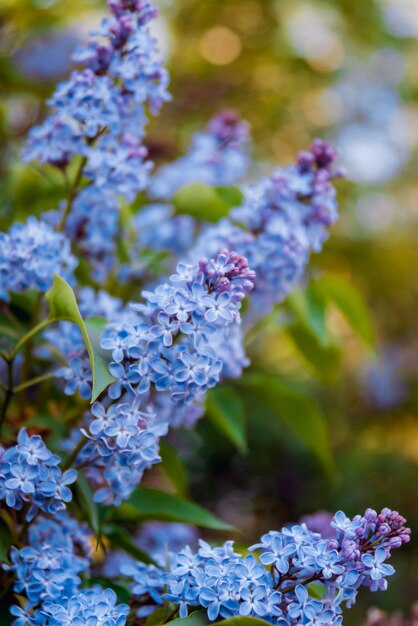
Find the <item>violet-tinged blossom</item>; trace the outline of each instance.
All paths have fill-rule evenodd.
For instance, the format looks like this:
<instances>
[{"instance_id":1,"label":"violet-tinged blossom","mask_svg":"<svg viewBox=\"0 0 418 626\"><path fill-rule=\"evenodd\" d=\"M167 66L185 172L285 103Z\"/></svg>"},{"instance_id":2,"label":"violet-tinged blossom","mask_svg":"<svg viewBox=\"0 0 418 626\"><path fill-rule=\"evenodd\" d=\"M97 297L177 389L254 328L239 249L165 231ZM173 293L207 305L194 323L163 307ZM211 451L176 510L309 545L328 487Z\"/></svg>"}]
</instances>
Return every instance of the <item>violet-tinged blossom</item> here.
<instances>
[{"instance_id":1,"label":"violet-tinged blossom","mask_svg":"<svg viewBox=\"0 0 418 626\"><path fill-rule=\"evenodd\" d=\"M22 292L32 289L41 292L45 292L52 286L54 274L58 274L69 282L73 281L73 272L79 262L71 253L70 241L65 235L55 232L50 226L34 217L29 217L26 223L14 223L8 233L0 233L0 300L9 301L9 293Z\"/></svg>"},{"instance_id":2,"label":"violet-tinged blossom","mask_svg":"<svg viewBox=\"0 0 418 626\"><path fill-rule=\"evenodd\" d=\"M204 230L190 256L192 260L203 254L209 255L221 245L230 246L248 258L250 266L257 272L257 284L251 302L251 309L247 317L251 320L270 311L274 304L282 301L292 288L301 281L311 252L319 252L328 234L328 228L338 219L335 189L330 182L341 173L334 170L335 152L322 140L315 140L310 151L300 153L295 165L276 170L271 176L247 188L242 206L232 210L229 217L219 223Z\"/></svg>"},{"instance_id":3,"label":"violet-tinged blossom","mask_svg":"<svg viewBox=\"0 0 418 626\"><path fill-rule=\"evenodd\" d=\"M409 541L410 531L405 525L405 519L396 512L384 508L380 514L368 508L363 516L356 516L352 521L339 511L332 522L337 529L337 537L331 540L309 530L304 524L286 528L279 532L273 531L263 535L260 542L249 549L258 551L259 561L252 555L242 556L234 551L232 542L225 543L223 547L212 548L202 540L197 554L188 548L179 552L164 579L169 591L163 598L179 606L181 617L187 617L189 607L204 606L210 620L248 614L282 626L295 626L301 624L316 624L339 625L342 621L341 611L344 605L350 607L355 601L358 589L362 586L369 587L371 591L386 590L388 577L394 573L393 567L386 563L392 550ZM310 585L313 581L322 588L321 600L312 594Z\"/></svg>"},{"instance_id":4,"label":"violet-tinged blossom","mask_svg":"<svg viewBox=\"0 0 418 626\"><path fill-rule=\"evenodd\" d=\"M101 280L112 267L115 259L115 240L121 195L130 202L146 186L151 163L146 160L147 151L143 144L144 129L147 121L147 110L155 114L162 104L169 99L167 91L168 75L162 64L157 45L148 28L148 23L157 14L150 3L145 0L137 3L109 2L111 16L103 20L100 28L92 34L86 46L79 49L73 58L85 68L73 71L69 79L59 84L49 103L52 108L51 117L30 132L28 145L24 156L27 162L35 159L64 169L75 156L82 157L82 174L91 181L75 198L66 230L72 237L76 236L83 251L92 261L96 278Z\"/></svg>"},{"instance_id":5,"label":"violet-tinged blossom","mask_svg":"<svg viewBox=\"0 0 418 626\"><path fill-rule=\"evenodd\" d=\"M210 121L206 130L195 135L188 153L175 161L160 168L150 181L149 190L151 197L166 200L170 199L179 188L189 183L199 182L211 185L230 185L244 177L250 167L249 148L249 135L248 124L239 118L235 111L225 111L218 114Z\"/></svg>"},{"instance_id":6,"label":"violet-tinged blossom","mask_svg":"<svg viewBox=\"0 0 418 626\"><path fill-rule=\"evenodd\" d=\"M5 450L0 448L0 500L4 500L9 507L19 511L24 508L27 520L30 521L35 517L39 510L49 513L54 514L65 509L67 503L72 500L72 494L69 486L77 479L77 472L73 469L62 472L59 466L61 459L50 451L38 435L28 436L26 429L22 428L19 433L16 445Z\"/></svg>"},{"instance_id":7,"label":"violet-tinged blossom","mask_svg":"<svg viewBox=\"0 0 418 626\"><path fill-rule=\"evenodd\" d=\"M122 318L108 325L101 339L101 346L111 354L110 372L116 380L108 388L108 397L93 406L84 431L89 441L80 453L78 461L86 465L86 473L96 488L95 501L111 504L118 504L129 495L141 479L144 470L160 460L158 453L159 438L167 433L169 426L196 419L201 411L199 405L206 390L218 383L224 363L210 343L210 337L216 333L223 336L231 326L239 323L241 301L253 287L254 273L248 266L246 259L223 249L211 262L204 258L195 266L180 263L175 274L170 277L170 283L160 285L153 291L144 292L146 303L130 305L135 317L127 321Z\"/></svg>"}]
</instances>

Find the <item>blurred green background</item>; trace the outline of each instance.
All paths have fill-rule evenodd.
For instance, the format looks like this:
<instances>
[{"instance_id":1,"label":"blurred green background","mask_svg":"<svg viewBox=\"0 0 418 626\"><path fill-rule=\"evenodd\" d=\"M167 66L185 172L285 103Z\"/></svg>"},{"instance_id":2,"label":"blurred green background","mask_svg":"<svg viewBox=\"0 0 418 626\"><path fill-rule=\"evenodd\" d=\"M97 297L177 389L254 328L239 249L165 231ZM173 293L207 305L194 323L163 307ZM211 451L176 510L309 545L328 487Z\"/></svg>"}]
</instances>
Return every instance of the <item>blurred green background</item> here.
<instances>
[{"instance_id":1,"label":"blurred green background","mask_svg":"<svg viewBox=\"0 0 418 626\"><path fill-rule=\"evenodd\" d=\"M174 0L160 0L161 19L156 29L170 69L173 100L150 125L147 141L152 157L158 164L185 151L191 135L221 108L233 107L252 123L254 177L290 160L317 135L336 143L348 178L338 183L341 218L322 254L311 261L308 287L251 332L246 345L253 364L247 379L223 387L246 428L247 452L220 437L211 420L203 420L194 432L175 434L172 440L187 460L192 496L229 521L239 524L249 542L263 532L316 511L342 509L353 515L368 506L398 508L408 519L416 536L418 529L418 315L418 183L417 179L418 111L418 0ZM2 222L55 207L62 190L32 167L22 166L18 152L28 129L45 114L45 98L52 92L55 82L68 74L70 52L104 12L104 3L89 0L2 0L0 7L0 80L3 94L0 111L0 185ZM418 548L415 540L392 559L398 571L385 595L362 593L356 607L346 615L346 623L361 624L368 606L406 610L418 597ZM374 330L372 338L361 304L351 294L339 295L349 303L324 307L315 279L323 278L357 288L368 308ZM326 424L311 432L308 419L296 434L291 422L306 411L315 422L317 409ZM269 393L254 378L260 370L272 377ZM308 404L291 402L301 392ZM148 480L163 481L158 472Z\"/></svg>"}]
</instances>

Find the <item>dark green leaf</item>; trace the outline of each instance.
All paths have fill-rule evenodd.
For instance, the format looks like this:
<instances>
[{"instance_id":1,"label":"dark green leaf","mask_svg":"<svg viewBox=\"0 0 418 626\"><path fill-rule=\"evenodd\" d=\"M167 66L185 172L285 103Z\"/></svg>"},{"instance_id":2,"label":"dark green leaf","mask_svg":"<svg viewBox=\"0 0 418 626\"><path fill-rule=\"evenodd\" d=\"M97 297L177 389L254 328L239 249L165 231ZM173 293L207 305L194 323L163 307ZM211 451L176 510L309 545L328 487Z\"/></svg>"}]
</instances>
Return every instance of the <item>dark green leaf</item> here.
<instances>
[{"instance_id":1,"label":"dark green leaf","mask_svg":"<svg viewBox=\"0 0 418 626\"><path fill-rule=\"evenodd\" d=\"M166 604L155 611L148 616L145 622L145 626L158 626L166 623L173 614L177 606L170 604Z\"/></svg>"},{"instance_id":2,"label":"dark green leaf","mask_svg":"<svg viewBox=\"0 0 418 626\"><path fill-rule=\"evenodd\" d=\"M80 505L87 519L90 526L98 538L100 535L100 526L98 506L93 499L93 494L90 485L82 472L78 470L78 475L76 485L77 494Z\"/></svg>"},{"instance_id":3,"label":"dark green leaf","mask_svg":"<svg viewBox=\"0 0 418 626\"><path fill-rule=\"evenodd\" d=\"M101 533L108 538L113 548L120 548L141 562L149 564L154 562L147 553L143 551L134 544L128 532L124 529L115 525L104 526Z\"/></svg>"},{"instance_id":4,"label":"dark green leaf","mask_svg":"<svg viewBox=\"0 0 418 626\"><path fill-rule=\"evenodd\" d=\"M174 620L170 621L170 626L206 626L209 622L206 611L204 610L197 610L192 613L186 618L178 618Z\"/></svg>"},{"instance_id":5,"label":"dark green leaf","mask_svg":"<svg viewBox=\"0 0 418 626\"><path fill-rule=\"evenodd\" d=\"M326 301L322 294L316 287L316 283L310 283L305 290L297 289L288 297L287 302L300 323L302 323L315 337L320 345L326 348L330 343L330 338L326 324Z\"/></svg>"},{"instance_id":6,"label":"dark green leaf","mask_svg":"<svg viewBox=\"0 0 418 626\"><path fill-rule=\"evenodd\" d=\"M173 448L165 442L160 443L160 454L162 461L161 466L160 466L173 485L178 495L182 496L186 496L188 491L188 484L186 468L182 460L174 448Z\"/></svg>"},{"instance_id":7,"label":"dark green leaf","mask_svg":"<svg viewBox=\"0 0 418 626\"><path fill-rule=\"evenodd\" d=\"M2 543L1 541L0 544L0 562L4 563L8 563L9 562L7 554L7 550Z\"/></svg>"},{"instance_id":8,"label":"dark green leaf","mask_svg":"<svg viewBox=\"0 0 418 626\"><path fill-rule=\"evenodd\" d=\"M324 346L320 344L315 334L312 333L307 326L302 323L297 322L289 325L285 330L290 336L298 350L309 363L313 365L322 378L327 379L334 379L337 375L340 367L341 355L340 349L334 345Z\"/></svg>"},{"instance_id":9,"label":"dark green leaf","mask_svg":"<svg viewBox=\"0 0 418 626\"><path fill-rule=\"evenodd\" d=\"M240 203L242 196L241 192L235 188L217 188L201 183L191 183L178 190L174 195L172 201L176 213L191 215L195 218L211 222L216 222L229 213L230 209Z\"/></svg>"},{"instance_id":10,"label":"dark green leaf","mask_svg":"<svg viewBox=\"0 0 418 626\"><path fill-rule=\"evenodd\" d=\"M333 276L326 276L316 283L317 290L326 298L334 303L344 316L348 323L357 334L370 346L374 346L375 338L372 323L369 312L358 290L349 282Z\"/></svg>"},{"instance_id":11,"label":"dark green leaf","mask_svg":"<svg viewBox=\"0 0 418 626\"><path fill-rule=\"evenodd\" d=\"M295 391L287 387L276 375L254 372L243 377L243 382L245 386L253 389L262 396L264 401L289 425L308 448L312 450L321 462L326 471L331 473L333 469L333 461L329 446L326 419L320 408L312 398L299 391Z\"/></svg>"},{"instance_id":12,"label":"dark green leaf","mask_svg":"<svg viewBox=\"0 0 418 626\"><path fill-rule=\"evenodd\" d=\"M89 356L93 379L92 401L94 401L106 387L114 381L108 369L108 363L104 357L99 345L99 339L107 320L100 318L91 318L85 322L80 313L74 293L72 289L65 280L54 274L54 282L52 288L47 292L45 297L50 307L50 314L49 318L53 321L65 320L72 322L78 326L83 336Z\"/></svg>"},{"instance_id":13,"label":"dark green leaf","mask_svg":"<svg viewBox=\"0 0 418 626\"><path fill-rule=\"evenodd\" d=\"M206 413L219 430L234 444L241 453L245 454L247 451L247 445L245 433L245 419L244 406L241 398L238 393L234 390L225 386L222 386L212 390L207 394L206 405Z\"/></svg>"},{"instance_id":14,"label":"dark green leaf","mask_svg":"<svg viewBox=\"0 0 418 626\"><path fill-rule=\"evenodd\" d=\"M119 519L131 520L150 519L164 521L181 522L212 529L230 531L235 529L232 526L224 522L202 507L181 497L154 489L146 488L138 488L124 505L115 511L114 516Z\"/></svg>"},{"instance_id":15,"label":"dark green leaf","mask_svg":"<svg viewBox=\"0 0 418 626\"><path fill-rule=\"evenodd\" d=\"M265 626L266 622L258 618L241 616L233 617L222 621L222 624L225 624L225 626Z\"/></svg>"}]
</instances>

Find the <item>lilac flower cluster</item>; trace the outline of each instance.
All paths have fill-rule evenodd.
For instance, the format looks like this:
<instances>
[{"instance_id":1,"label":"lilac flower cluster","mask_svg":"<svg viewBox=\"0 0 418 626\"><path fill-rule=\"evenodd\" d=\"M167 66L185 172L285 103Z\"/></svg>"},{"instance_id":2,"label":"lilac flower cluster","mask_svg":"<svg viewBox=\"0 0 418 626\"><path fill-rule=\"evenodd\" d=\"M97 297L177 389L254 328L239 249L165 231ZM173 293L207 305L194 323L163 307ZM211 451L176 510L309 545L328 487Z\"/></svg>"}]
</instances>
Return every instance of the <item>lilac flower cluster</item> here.
<instances>
[{"instance_id":1,"label":"lilac flower cluster","mask_svg":"<svg viewBox=\"0 0 418 626\"><path fill-rule=\"evenodd\" d=\"M200 182L215 186L220 185L230 185L244 177L250 167L249 148L249 131L248 124L239 118L235 112L227 110L218 114L210 121L206 130L194 135L190 149L187 154L173 162L162 167L152 178L149 185L150 197L162 200L169 200L179 188L189 183Z\"/></svg>"},{"instance_id":2,"label":"lilac flower cluster","mask_svg":"<svg viewBox=\"0 0 418 626\"><path fill-rule=\"evenodd\" d=\"M350 607L355 601L358 589L363 585L373 591L387 589L387 578L394 573L393 567L386 563L393 550L410 540L410 531L405 525L405 519L395 511L384 509L379 513L368 508L364 515L350 519L341 511L337 512L331 524L336 529L336 537L330 539L308 530L305 523L264 534L259 543L248 549L258 553L258 559L253 555L243 556L234 551L232 541L227 542L221 547L213 548L201 540L197 553L187 547L178 554L168 573L164 575L161 569L161 579L168 587L168 592L162 598L179 606L180 617L187 617L189 607L204 606L211 621L238 615L258 617L281 626L295 626L299 624L316 624L339 625L342 621L341 613L343 605ZM133 591L145 602L157 602L163 587L156 588L156 574L150 579L145 575L143 563L126 571L134 577Z\"/></svg>"},{"instance_id":3,"label":"lilac flower cluster","mask_svg":"<svg viewBox=\"0 0 418 626\"><path fill-rule=\"evenodd\" d=\"M92 535L86 526L80 524L65 513L60 513L53 520L40 516L29 528L29 545L19 550L11 548L11 565L4 565L3 569L10 571L15 575L14 591L28 600L23 608L15 604L10 610L15 619L14 626L61 626L65 624L95 624L95 626L124 626L129 609L126 605L116 605L116 596L111 589L104 590L97 586L87 590L80 589L80 574L88 572L91 560L91 549Z\"/></svg>"},{"instance_id":4,"label":"lilac flower cluster","mask_svg":"<svg viewBox=\"0 0 418 626\"><path fill-rule=\"evenodd\" d=\"M68 470L63 473L59 467L60 457L50 452L39 435L29 436L23 427L19 433L16 445L5 450L0 447L0 500L4 500L8 507L18 510L25 508L26 520L31 521L40 510L53 514L65 509L67 503L71 501L72 495L68 485L74 483L77 477L77 472L73 469Z\"/></svg>"},{"instance_id":5,"label":"lilac flower cluster","mask_svg":"<svg viewBox=\"0 0 418 626\"><path fill-rule=\"evenodd\" d=\"M251 305L251 311L247 318L251 320L270 311L271 307L284 299L294 285L302 279L311 251L318 252L328 235L328 229L338 218L335 189L330 182L342 173L334 169L336 153L323 140L315 140L310 151L300 153L295 164L275 171L271 176L247 188L242 206L232 210L230 216L214 226L205 229L191 253L191 260L203 254L209 255L220 246L233 246L239 253L248 257L250 265L257 272L257 283Z\"/></svg>"},{"instance_id":6,"label":"lilac flower cluster","mask_svg":"<svg viewBox=\"0 0 418 626\"><path fill-rule=\"evenodd\" d=\"M56 232L48 225L32 216L24 223L14 223L8 233L0 232L0 300L9 301L9 292L21 292L34 289L40 292L45 292L51 287L54 274L58 274L71 283L73 279L73 272L79 262L71 253L70 242L65 235Z\"/></svg>"},{"instance_id":7,"label":"lilac flower cluster","mask_svg":"<svg viewBox=\"0 0 418 626\"><path fill-rule=\"evenodd\" d=\"M84 432L89 441L80 453L78 461L87 465L86 474L97 488L95 499L100 502L118 504L128 496L141 479L144 469L159 461L158 440L171 426L197 412L193 407L190 414L187 407L201 401L206 390L218 383L223 363L209 343L209 337L215 333L222 335L230 325L239 323L241 301L253 287L254 272L249 269L246 259L224 249L213 260L201 259L197 266L180 264L168 283L160 285L152 292L143 292L147 303L131 305L136 317L128 322L123 319L108 325L101 339L101 347L110 351L113 359L109 368L116 381L107 389L108 397L101 403L94 404Z\"/></svg>"},{"instance_id":8,"label":"lilac flower cluster","mask_svg":"<svg viewBox=\"0 0 418 626\"><path fill-rule=\"evenodd\" d=\"M74 202L67 229L72 238L77 238L84 253L93 260L98 278L103 278L113 263L115 237L117 229L120 195L130 202L146 185L151 163L146 161L147 151L143 145L144 128L147 120L146 108L155 114L167 98L168 75L162 64L155 41L146 24L157 15L149 0L130 2L109 0L110 17L103 20L100 28L93 33L87 44L75 54L74 59L85 68L74 71L68 80L60 84L49 102L53 109L52 115L42 124L31 131L25 157L27 161L38 159L41 163L66 168L75 155L81 157L80 172L92 182L80 191Z\"/></svg>"},{"instance_id":9,"label":"lilac flower cluster","mask_svg":"<svg viewBox=\"0 0 418 626\"><path fill-rule=\"evenodd\" d=\"M96 584L90 589L82 590L68 600L64 599L57 603L45 603L43 612L47 617L47 621L39 623L46 626L59 626L77 624L90 624L97 626L124 626L130 610L129 606L125 604L117 604L117 597L115 592L111 589L104 590Z\"/></svg>"}]
</instances>

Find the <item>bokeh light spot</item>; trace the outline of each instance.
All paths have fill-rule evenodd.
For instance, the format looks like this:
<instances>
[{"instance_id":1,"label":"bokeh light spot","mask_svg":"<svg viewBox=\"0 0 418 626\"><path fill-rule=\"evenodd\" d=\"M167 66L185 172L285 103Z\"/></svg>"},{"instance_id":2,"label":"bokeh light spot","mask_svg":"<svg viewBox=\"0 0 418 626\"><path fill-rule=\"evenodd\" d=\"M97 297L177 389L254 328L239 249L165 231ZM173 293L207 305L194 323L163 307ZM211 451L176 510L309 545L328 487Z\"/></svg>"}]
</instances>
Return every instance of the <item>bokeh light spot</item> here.
<instances>
[{"instance_id":1,"label":"bokeh light spot","mask_svg":"<svg viewBox=\"0 0 418 626\"><path fill-rule=\"evenodd\" d=\"M202 56L211 63L217 65L228 65L238 58L242 50L241 38L232 30L223 26L216 26L206 31L202 37L199 45Z\"/></svg>"}]
</instances>

